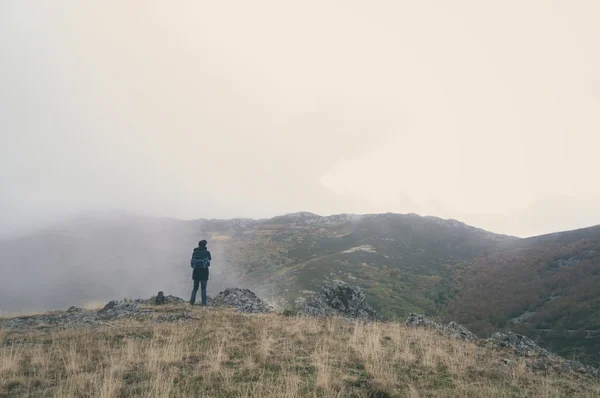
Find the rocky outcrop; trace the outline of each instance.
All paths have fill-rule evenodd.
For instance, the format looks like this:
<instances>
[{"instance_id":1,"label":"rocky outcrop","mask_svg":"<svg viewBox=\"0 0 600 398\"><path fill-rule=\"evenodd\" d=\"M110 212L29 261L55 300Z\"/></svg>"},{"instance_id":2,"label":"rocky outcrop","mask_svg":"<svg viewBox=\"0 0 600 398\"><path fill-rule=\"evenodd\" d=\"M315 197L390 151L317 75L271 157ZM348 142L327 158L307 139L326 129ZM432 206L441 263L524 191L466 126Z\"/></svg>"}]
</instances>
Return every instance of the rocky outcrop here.
<instances>
[{"instance_id":1,"label":"rocky outcrop","mask_svg":"<svg viewBox=\"0 0 600 398\"><path fill-rule=\"evenodd\" d=\"M114 320L125 319L148 320L156 322L171 322L191 318L188 314L177 309L169 313L158 313L149 306L156 305L156 296L149 299L144 299L117 301L110 301L101 310L87 310L73 306L64 311L54 311L46 314L18 317L0 321L0 327L8 330L49 329L60 329L84 327L98 327ZM177 297L163 295L164 303L182 303L185 301Z\"/></svg>"},{"instance_id":2,"label":"rocky outcrop","mask_svg":"<svg viewBox=\"0 0 600 398\"><path fill-rule=\"evenodd\" d=\"M526 361L529 370L535 372L545 372L551 369L561 372L570 372L596 378L600 378L600 370L591 366L587 366L577 361L567 360L559 356L555 355L540 347L532 340L526 336L510 332L506 333L496 332L488 339L480 339L475 335L463 326L454 322L450 322L446 325L440 324L423 315L411 313L407 319L405 324L409 327L420 327L435 331L449 336L463 340L496 345L499 349L508 349L515 355L522 358ZM516 361L506 358L500 362L506 366L514 366Z\"/></svg>"},{"instance_id":3,"label":"rocky outcrop","mask_svg":"<svg viewBox=\"0 0 600 398\"><path fill-rule=\"evenodd\" d=\"M99 310L96 314L99 319L109 320L110 319L115 319L130 318L136 315L143 313L149 313L154 311L151 309L145 308L141 308L140 304L135 302L129 302L111 301L105 305L103 309Z\"/></svg>"},{"instance_id":4,"label":"rocky outcrop","mask_svg":"<svg viewBox=\"0 0 600 398\"><path fill-rule=\"evenodd\" d=\"M307 298L302 297L297 299L289 313L294 314L320 317L329 316L340 316L346 319L353 320L357 319L368 320L376 320L376 311L366 303L366 295L359 286L352 286L345 282L338 280L333 281L325 281L322 286L319 293L313 297Z\"/></svg>"},{"instance_id":5,"label":"rocky outcrop","mask_svg":"<svg viewBox=\"0 0 600 398\"><path fill-rule=\"evenodd\" d=\"M430 319L423 315L411 313L408 317L405 324L410 327L421 327L437 331L443 334L459 339L469 341L473 341L478 339L476 335L463 326L455 322L451 321L446 325L442 325Z\"/></svg>"},{"instance_id":6,"label":"rocky outcrop","mask_svg":"<svg viewBox=\"0 0 600 398\"><path fill-rule=\"evenodd\" d=\"M98 326L109 320L139 317L154 311L150 309L142 308L136 303L128 303L116 301L112 301L106 304L104 308L98 311L90 311L75 307L71 307L65 311L60 311L39 315L13 318L0 322L1 328L22 330L31 329L61 329L79 327Z\"/></svg>"},{"instance_id":7,"label":"rocky outcrop","mask_svg":"<svg viewBox=\"0 0 600 398\"><path fill-rule=\"evenodd\" d=\"M553 355L546 350L540 347L532 340L526 336L510 332L506 333L495 332L490 339L492 341L497 342L500 346L513 348L516 354L520 356L531 356L534 354L544 357L548 357Z\"/></svg>"},{"instance_id":8,"label":"rocky outcrop","mask_svg":"<svg viewBox=\"0 0 600 398\"><path fill-rule=\"evenodd\" d=\"M18 317L0 321L0 328L10 330L18 330L22 331L30 329L62 329L72 327L90 326L98 323L99 319L98 314L94 311L87 311L71 306L68 310L59 312L53 312L48 314L31 316Z\"/></svg>"},{"instance_id":9,"label":"rocky outcrop","mask_svg":"<svg viewBox=\"0 0 600 398\"><path fill-rule=\"evenodd\" d=\"M441 325L425 316L420 314L411 313L405 322L406 326L413 327L422 327L435 330L440 332L442 329Z\"/></svg>"},{"instance_id":10,"label":"rocky outcrop","mask_svg":"<svg viewBox=\"0 0 600 398\"><path fill-rule=\"evenodd\" d=\"M463 326L451 320L446 326L446 333L452 337L459 339L470 341L478 339L476 338L478 337Z\"/></svg>"},{"instance_id":11,"label":"rocky outcrop","mask_svg":"<svg viewBox=\"0 0 600 398\"><path fill-rule=\"evenodd\" d=\"M487 340L496 344L501 347L512 349L514 353L518 356L526 358L534 358L530 367L531 371L545 371L552 368L565 372L575 373L600 378L600 369L591 366L585 365L578 361L571 360L567 360L540 347L532 340L526 336L510 332L506 333L496 332Z\"/></svg>"},{"instance_id":12,"label":"rocky outcrop","mask_svg":"<svg viewBox=\"0 0 600 398\"><path fill-rule=\"evenodd\" d=\"M215 298L208 301L209 306L218 307L232 307L237 309L238 311L246 313L267 313L272 311L273 309L270 305L259 298L251 290L232 287L233 288L228 288L218 294Z\"/></svg>"},{"instance_id":13,"label":"rocky outcrop","mask_svg":"<svg viewBox=\"0 0 600 398\"><path fill-rule=\"evenodd\" d=\"M10 330L47 329L61 329L83 327L96 327L108 324L113 320L132 319L143 321L160 322L176 322L194 319L188 310L179 306L186 302L181 298L170 295L165 296L163 292L159 292L156 296L146 299L141 299L117 301L110 301L101 310L87 310L73 306L65 311L56 311L39 315L12 318L5 320L0 320L0 328ZM250 313L266 313L274 310L271 306L259 298L251 290L236 288L228 288L213 299L209 299L209 305L216 307L232 307L241 312ZM171 304L173 306L162 307L167 304Z\"/></svg>"}]
</instances>

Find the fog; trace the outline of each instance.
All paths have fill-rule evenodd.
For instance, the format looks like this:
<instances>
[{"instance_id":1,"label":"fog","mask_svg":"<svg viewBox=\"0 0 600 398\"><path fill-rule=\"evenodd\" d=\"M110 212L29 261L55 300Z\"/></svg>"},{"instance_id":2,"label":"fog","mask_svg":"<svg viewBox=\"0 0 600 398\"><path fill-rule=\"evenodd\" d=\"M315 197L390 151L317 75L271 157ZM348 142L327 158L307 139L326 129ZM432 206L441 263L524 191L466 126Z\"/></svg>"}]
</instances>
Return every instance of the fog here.
<instances>
[{"instance_id":1,"label":"fog","mask_svg":"<svg viewBox=\"0 0 600 398\"><path fill-rule=\"evenodd\" d=\"M82 215L26 237L0 242L0 255L2 259L2 276L0 283L0 311L34 311L44 309L66 308L71 305L96 305L115 299L134 298L148 298L160 291L181 297L188 297L192 286L190 261L192 250L200 239L208 235L203 221L183 221L172 219L150 218L118 212L102 212ZM237 278L238 268L226 261L227 241L210 241L209 248L213 257L209 287L209 293L213 296L229 286L248 287L246 281ZM261 293L267 293L267 288L257 287Z\"/></svg>"},{"instance_id":2,"label":"fog","mask_svg":"<svg viewBox=\"0 0 600 398\"><path fill-rule=\"evenodd\" d=\"M600 2L592 0L574 2L472 0L409 2L378 0L372 2L309 0L294 4L272 0L242 1L181 1L170 3L148 1L56 2L44 0L33 3L9 0L0 2L0 239L24 238L83 213L117 210L150 216L192 220L200 218L264 217L303 210L320 214L396 212L454 218L484 229L522 237L600 224L600 185L596 183L600 142L600 24ZM129 270L135 290L152 291L136 270ZM10 276L20 283L42 283L19 273ZM6 281L7 260L1 258L0 271ZM27 262L19 265L25 274Z\"/></svg>"}]
</instances>

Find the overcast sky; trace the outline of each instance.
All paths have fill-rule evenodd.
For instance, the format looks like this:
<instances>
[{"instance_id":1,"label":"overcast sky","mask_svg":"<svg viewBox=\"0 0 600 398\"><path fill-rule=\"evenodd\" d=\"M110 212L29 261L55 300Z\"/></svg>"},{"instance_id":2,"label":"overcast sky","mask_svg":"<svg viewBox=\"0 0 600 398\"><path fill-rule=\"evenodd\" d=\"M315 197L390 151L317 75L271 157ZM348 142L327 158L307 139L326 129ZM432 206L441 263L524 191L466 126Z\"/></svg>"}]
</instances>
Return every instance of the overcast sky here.
<instances>
[{"instance_id":1,"label":"overcast sky","mask_svg":"<svg viewBox=\"0 0 600 398\"><path fill-rule=\"evenodd\" d=\"M326 0L280 1L35 1L0 1L0 232L5 234L85 211L115 209L182 218L262 217L304 210L325 215L335 213L411 212L456 219L493 231L523 236L600 224L600 0L557 1L543 0L336 1Z\"/></svg>"}]
</instances>

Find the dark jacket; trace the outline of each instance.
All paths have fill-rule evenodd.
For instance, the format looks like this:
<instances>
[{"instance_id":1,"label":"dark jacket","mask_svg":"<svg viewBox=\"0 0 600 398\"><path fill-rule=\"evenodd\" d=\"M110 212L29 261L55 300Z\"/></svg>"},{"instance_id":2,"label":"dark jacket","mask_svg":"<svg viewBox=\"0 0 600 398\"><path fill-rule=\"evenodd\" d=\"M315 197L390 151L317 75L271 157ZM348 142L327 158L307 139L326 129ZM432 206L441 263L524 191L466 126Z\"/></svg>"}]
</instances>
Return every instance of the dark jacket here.
<instances>
[{"instance_id":1,"label":"dark jacket","mask_svg":"<svg viewBox=\"0 0 600 398\"><path fill-rule=\"evenodd\" d=\"M209 272L210 262L212 258L210 252L204 247L196 247L193 252L190 265L193 269L193 274L192 278L195 280L209 280Z\"/></svg>"}]
</instances>

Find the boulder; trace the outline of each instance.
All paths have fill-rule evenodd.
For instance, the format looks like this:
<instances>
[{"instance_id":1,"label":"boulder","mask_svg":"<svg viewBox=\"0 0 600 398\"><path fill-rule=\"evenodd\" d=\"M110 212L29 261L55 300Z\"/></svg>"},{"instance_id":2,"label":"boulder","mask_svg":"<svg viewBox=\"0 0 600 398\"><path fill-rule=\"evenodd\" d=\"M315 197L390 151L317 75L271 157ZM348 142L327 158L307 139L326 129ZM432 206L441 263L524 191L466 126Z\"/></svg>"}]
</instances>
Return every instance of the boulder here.
<instances>
[{"instance_id":1,"label":"boulder","mask_svg":"<svg viewBox=\"0 0 600 398\"><path fill-rule=\"evenodd\" d=\"M446 333L455 338L469 341L473 341L478 339L476 335L463 326L451 320L446 326Z\"/></svg>"},{"instance_id":2,"label":"boulder","mask_svg":"<svg viewBox=\"0 0 600 398\"><path fill-rule=\"evenodd\" d=\"M135 302L125 302L111 301L106 304L104 308L98 311L98 316L102 319L107 319L122 318L131 317L140 311L141 309L139 304Z\"/></svg>"},{"instance_id":3,"label":"boulder","mask_svg":"<svg viewBox=\"0 0 600 398\"><path fill-rule=\"evenodd\" d=\"M426 315L411 313L407 318L405 324L410 327L421 327L438 331L442 331L443 329L441 325L425 316Z\"/></svg>"},{"instance_id":4,"label":"boulder","mask_svg":"<svg viewBox=\"0 0 600 398\"><path fill-rule=\"evenodd\" d=\"M510 332L507 333L495 332L490 339L491 340L503 346L507 346L513 348L516 354L520 356L531 356L535 354L545 357L554 356L546 350L540 347L532 340L526 336Z\"/></svg>"},{"instance_id":5,"label":"boulder","mask_svg":"<svg viewBox=\"0 0 600 398\"><path fill-rule=\"evenodd\" d=\"M309 298L300 297L294 303L294 308L290 313L301 315L315 316L319 317L332 316L340 316L350 320L360 319L365 320L376 320L376 311L366 303L366 295L359 286L352 286L345 282L338 280L333 281L325 281L322 286L319 293Z\"/></svg>"},{"instance_id":6,"label":"boulder","mask_svg":"<svg viewBox=\"0 0 600 398\"><path fill-rule=\"evenodd\" d=\"M273 308L268 304L256 296L255 293L247 289L235 288L228 288L221 292L213 299L209 300L209 305L217 307L235 307L238 311L246 313L266 313L271 312Z\"/></svg>"}]
</instances>

